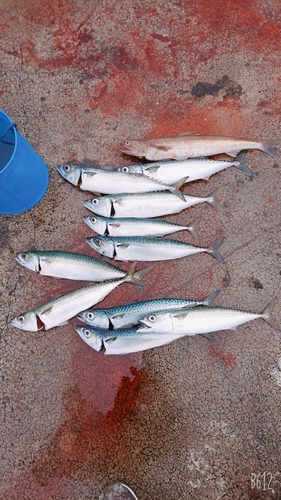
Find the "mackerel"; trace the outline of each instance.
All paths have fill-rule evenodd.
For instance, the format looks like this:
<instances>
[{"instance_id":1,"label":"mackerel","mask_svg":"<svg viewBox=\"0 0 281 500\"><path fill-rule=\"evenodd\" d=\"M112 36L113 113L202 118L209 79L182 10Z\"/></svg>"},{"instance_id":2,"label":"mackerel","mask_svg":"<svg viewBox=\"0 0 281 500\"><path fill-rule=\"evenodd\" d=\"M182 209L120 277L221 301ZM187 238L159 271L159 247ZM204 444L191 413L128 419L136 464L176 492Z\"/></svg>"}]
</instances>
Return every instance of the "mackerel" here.
<instances>
[{"instance_id":1,"label":"mackerel","mask_svg":"<svg viewBox=\"0 0 281 500\"><path fill-rule=\"evenodd\" d=\"M263 319L274 328L281 333L280 328L272 317L272 312L277 298L274 298L261 313L254 313L236 309L232 309L220 307L207 307L185 308L180 310L158 312L144 317L139 321L143 326L140 331L153 333L158 332L178 334L182 334L192 336L198 334L207 334L222 330L235 329L240 325L259 318Z\"/></svg>"},{"instance_id":2,"label":"mackerel","mask_svg":"<svg viewBox=\"0 0 281 500\"><path fill-rule=\"evenodd\" d=\"M206 306L211 305L221 290L216 290L202 300L195 300L172 298L155 299L146 301L132 303L111 308L97 309L89 309L78 314L78 319L91 326L110 330L114 329L132 327L130 326L138 325L139 319L144 317L146 315L165 310L178 309L187 307Z\"/></svg>"},{"instance_id":3,"label":"mackerel","mask_svg":"<svg viewBox=\"0 0 281 500\"><path fill-rule=\"evenodd\" d=\"M183 226L160 219L146 218L142 219L138 218L119 218L103 217L96 215L92 216L85 216L84 221L90 228L100 235L116 237L114 236L161 236L180 231L187 230L192 234L195 239L200 240L196 229L199 224L201 217L198 218L188 226Z\"/></svg>"},{"instance_id":4,"label":"mackerel","mask_svg":"<svg viewBox=\"0 0 281 500\"><path fill-rule=\"evenodd\" d=\"M115 238L103 236L86 238L86 242L95 250L101 254L116 260L127 261L157 261L175 259L198 253L206 252L210 254L220 262L223 263L224 261L218 250L219 247L222 243L224 238L220 238L214 242L207 248L195 246L177 240L142 237L115 237Z\"/></svg>"},{"instance_id":5,"label":"mackerel","mask_svg":"<svg viewBox=\"0 0 281 500\"><path fill-rule=\"evenodd\" d=\"M95 281L98 282L106 280L123 278L127 275L125 271L109 263L90 256L76 253L61 251L37 251L33 251L22 252L15 255L16 260L23 266L42 275L75 280ZM138 271L134 274L138 279Z\"/></svg>"},{"instance_id":6,"label":"mackerel","mask_svg":"<svg viewBox=\"0 0 281 500\"><path fill-rule=\"evenodd\" d=\"M168 185L173 185L180 179L185 178L185 184L196 180L203 179L207 180L214 174L233 166L249 175L254 175L254 172L244 165L242 162L245 156L244 152L237 156L234 160L230 161L218 160L214 160L206 158L200 158L181 160L167 160L150 164L138 164L125 166L118 169L123 172L133 173L143 175Z\"/></svg>"},{"instance_id":7,"label":"mackerel","mask_svg":"<svg viewBox=\"0 0 281 500\"><path fill-rule=\"evenodd\" d=\"M103 350L105 355L121 355L145 350L161 346L169 343L185 335L182 334L160 333L151 333L143 332L138 329L129 328L112 331L108 331L103 329L99 329L89 326L76 326L76 331L84 342L97 351Z\"/></svg>"},{"instance_id":8,"label":"mackerel","mask_svg":"<svg viewBox=\"0 0 281 500\"><path fill-rule=\"evenodd\" d=\"M156 192L151 192L136 194L121 194L113 196L104 196L85 201L84 206L96 214L107 217L121 218L126 217L141 218L156 217L171 214L178 213L187 208L202 203L207 202L219 211L223 212L222 208L218 202L217 197L221 194L223 187L218 188L205 197L200 197L188 195L183 192L185 201L183 201L173 194L168 191Z\"/></svg>"},{"instance_id":9,"label":"mackerel","mask_svg":"<svg viewBox=\"0 0 281 500\"><path fill-rule=\"evenodd\" d=\"M119 172L115 170L110 171L102 168L87 167L67 164L57 167L58 172L69 182L74 185L80 187L80 189L97 193L113 194L124 193L141 193L151 191L160 191L169 190L181 199L184 200L182 193L179 191L179 187L185 182L185 178L173 186L168 186L162 183L144 176L136 174L132 174L125 172Z\"/></svg>"}]
</instances>

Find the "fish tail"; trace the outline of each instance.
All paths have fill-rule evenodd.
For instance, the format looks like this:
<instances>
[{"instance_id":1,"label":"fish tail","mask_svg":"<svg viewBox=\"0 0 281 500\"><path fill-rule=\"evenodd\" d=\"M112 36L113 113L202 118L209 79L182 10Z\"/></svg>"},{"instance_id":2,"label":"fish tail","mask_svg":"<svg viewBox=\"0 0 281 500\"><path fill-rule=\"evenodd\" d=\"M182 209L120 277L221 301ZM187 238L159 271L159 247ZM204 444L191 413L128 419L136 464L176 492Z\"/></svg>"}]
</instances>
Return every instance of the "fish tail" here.
<instances>
[{"instance_id":1,"label":"fish tail","mask_svg":"<svg viewBox=\"0 0 281 500\"><path fill-rule=\"evenodd\" d=\"M275 147L279 145L280 141L272 139L273 140L268 140L264 141L261 143L261 147L260 149L267 154L273 157L277 158L278 156L278 154L274 148Z\"/></svg>"},{"instance_id":2,"label":"fish tail","mask_svg":"<svg viewBox=\"0 0 281 500\"><path fill-rule=\"evenodd\" d=\"M206 198L206 201L220 212L223 213L224 213L224 211L217 199L217 195L218 197L221 193L223 189L223 186L221 186L214 191L209 194Z\"/></svg>"},{"instance_id":3,"label":"fish tail","mask_svg":"<svg viewBox=\"0 0 281 500\"><path fill-rule=\"evenodd\" d=\"M200 241L200 240L199 236L197 232L197 228L202 218L203 217L198 217L197 219L190 224L187 228L194 238L198 241Z\"/></svg>"},{"instance_id":4,"label":"fish tail","mask_svg":"<svg viewBox=\"0 0 281 500\"><path fill-rule=\"evenodd\" d=\"M220 238L210 245L209 252L213 257L217 259L220 263L224 263L224 260L220 253L219 254L218 249L222 243L224 239L224 237L223 237L221 238Z\"/></svg>"},{"instance_id":5,"label":"fish tail","mask_svg":"<svg viewBox=\"0 0 281 500\"><path fill-rule=\"evenodd\" d=\"M277 298L278 297L276 297L272 299L272 300L266 307L263 311L262 314L263 319L269 324L276 330L281 333L281 329L272 316L272 312L276 302Z\"/></svg>"},{"instance_id":6,"label":"fish tail","mask_svg":"<svg viewBox=\"0 0 281 500\"><path fill-rule=\"evenodd\" d=\"M177 182L171 186L170 187L170 192L176 195L180 199L185 202L184 192L183 194L180 190L180 187L187 181L188 177L184 177Z\"/></svg>"},{"instance_id":7,"label":"fish tail","mask_svg":"<svg viewBox=\"0 0 281 500\"><path fill-rule=\"evenodd\" d=\"M211 305L214 301L220 292L220 290L216 290L210 294L202 301L202 305L207 306Z\"/></svg>"},{"instance_id":8,"label":"fish tail","mask_svg":"<svg viewBox=\"0 0 281 500\"><path fill-rule=\"evenodd\" d=\"M235 161L233 164L237 169L249 175L255 175L255 173L248 167L243 164L244 159L248 151L249 150L243 150L240 154L239 153L235 159Z\"/></svg>"},{"instance_id":9,"label":"fish tail","mask_svg":"<svg viewBox=\"0 0 281 500\"><path fill-rule=\"evenodd\" d=\"M143 277L147 275L154 267L155 266L150 266L141 270L137 272L135 272L135 268L137 264L136 260L132 265L127 274L125 280L137 286L141 286L142 287L144 286L142 281Z\"/></svg>"}]
</instances>

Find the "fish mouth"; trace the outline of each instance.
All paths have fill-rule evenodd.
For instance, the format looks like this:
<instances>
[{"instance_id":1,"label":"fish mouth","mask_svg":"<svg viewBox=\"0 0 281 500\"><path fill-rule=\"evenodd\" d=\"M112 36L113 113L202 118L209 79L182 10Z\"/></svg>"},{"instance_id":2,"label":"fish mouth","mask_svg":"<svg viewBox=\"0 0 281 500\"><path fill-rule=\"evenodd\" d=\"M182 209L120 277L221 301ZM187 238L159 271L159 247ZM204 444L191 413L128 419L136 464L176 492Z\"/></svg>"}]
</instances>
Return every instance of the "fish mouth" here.
<instances>
[{"instance_id":1,"label":"fish mouth","mask_svg":"<svg viewBox=\"0 0 281 500\"><path fill-rule=\"evenodd\" d=\"M139 321L140 325L141 325L138 329L138 331L142 332L143 331L147 331L151 329L151 326L145 321L147 320L142 319L140 320Z\"/></svg>"}]
</instances>

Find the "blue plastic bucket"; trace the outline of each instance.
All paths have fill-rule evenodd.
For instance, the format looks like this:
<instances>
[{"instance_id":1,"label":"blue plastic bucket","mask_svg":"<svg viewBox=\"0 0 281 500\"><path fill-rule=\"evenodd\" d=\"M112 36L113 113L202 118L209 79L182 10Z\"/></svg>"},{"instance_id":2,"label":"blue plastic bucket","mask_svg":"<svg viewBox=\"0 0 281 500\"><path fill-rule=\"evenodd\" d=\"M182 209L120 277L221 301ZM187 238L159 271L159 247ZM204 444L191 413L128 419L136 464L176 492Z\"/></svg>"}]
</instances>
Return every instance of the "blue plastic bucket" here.
<instances>
[{"instance_id":1,"label":"blue plastic bucket","mask_svg":"<svg viewBox=\"0 0 281 500\"><path fill-rule=\"evenodd\" d=\"M0 110L0 214L15 214L23 212L29 209L39 202L44 195L47 189L49 180L49 175L47 167L43 160L32 148L26 140L16 129L16 125L4 111Z\"/></svg>"}]
</instances>

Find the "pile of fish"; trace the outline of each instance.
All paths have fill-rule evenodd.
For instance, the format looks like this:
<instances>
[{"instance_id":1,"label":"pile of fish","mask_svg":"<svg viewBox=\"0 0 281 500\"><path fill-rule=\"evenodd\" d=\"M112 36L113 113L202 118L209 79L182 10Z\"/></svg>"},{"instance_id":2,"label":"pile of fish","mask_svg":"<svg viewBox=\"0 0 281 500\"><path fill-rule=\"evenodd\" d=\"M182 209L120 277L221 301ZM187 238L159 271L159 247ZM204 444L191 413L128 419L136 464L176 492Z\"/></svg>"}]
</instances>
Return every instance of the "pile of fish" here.
<instances>
[{"instance_id":1,"label":"pile of fish","mask_svg":"<svg viewBox=\"0 0 281 500\"><path fill-rule=\"evenodd\" d=\"M259 314L238 310L211 306L220 290L212 293L203 300L170 298L145 301L104 309L88 309L101 302L113 289L126 282L143 287L142 279L153 267L136 271L137 261L155 261L175 259L203 252L209 253L220 262L225 262L218 250L223 241L222 237L205 248L161 237L175 232L187 230L199 241L197 230L200 218L185 226L159 219L163 215L174 214L197 204L207 202L219 211L223 211L217 199L223 189L221 186L206 197L191 196L179 190L183 185L194 180L205 179L218 172L233 166L249 175L254 174L243 162L247 149L258 149L276 158L275 141L255 142L239 138L208 136L201 136L196 133L188 133L175 137L146 140L126 140L121 148L121 152L149 160L153 163L129 165L116 170L72 165L60 165L57 170L67 181L83 190L89 191L99 195L83 204L95 215L83 217L85 222L99 236L89 237L85 241L97 252L114 260L134 262L127 273L114 265L89 256L70 252L50 251L29 251L16 254L16 260L25 267L42 275L95 282L54 299L45 304L23 313L11 321L14 326L31 331L45 330L65 324L76 315L87 326L77 326L76 331L85 342L97 351L104 350L104 354L125 354L163 345L183 336L200 334L212 338L211 334L219 330L232 329L251 320L262 318L280 332L279 327L271 316L276 298ZM223 153L237 157L230 161L205 158Z\"/></svg>"}]
</instances>

